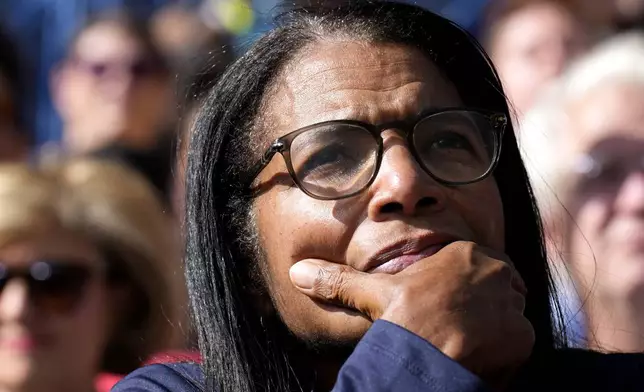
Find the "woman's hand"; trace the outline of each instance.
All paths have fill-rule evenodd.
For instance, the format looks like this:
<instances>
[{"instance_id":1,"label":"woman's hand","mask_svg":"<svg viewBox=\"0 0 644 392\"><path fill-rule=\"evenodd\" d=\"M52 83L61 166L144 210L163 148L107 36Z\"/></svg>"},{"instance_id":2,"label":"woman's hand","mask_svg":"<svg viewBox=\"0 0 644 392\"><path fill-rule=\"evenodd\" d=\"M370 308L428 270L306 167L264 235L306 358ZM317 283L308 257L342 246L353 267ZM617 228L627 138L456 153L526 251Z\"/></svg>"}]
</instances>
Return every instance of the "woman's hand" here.
<instances>
[{"instance_id":1,"label":"woman's hand","mask_svg":"<svg viewBox=\"0 0 644 392\"><path fill-rule=\"evenodd\" d=\"M301 291L313 298L334 303L357 310L372 320L383 319L401 326L426 339L448 356L492 384L499 385L530 356L535 339L533 327L523 315L526 291L524 283L507 257L498 255L471 242L458 241L450 244L434 255L418 262L395 275L363 273L348 266L317 260L304 260L291 267L291 280Z\"/></svg>"}]
</instances>

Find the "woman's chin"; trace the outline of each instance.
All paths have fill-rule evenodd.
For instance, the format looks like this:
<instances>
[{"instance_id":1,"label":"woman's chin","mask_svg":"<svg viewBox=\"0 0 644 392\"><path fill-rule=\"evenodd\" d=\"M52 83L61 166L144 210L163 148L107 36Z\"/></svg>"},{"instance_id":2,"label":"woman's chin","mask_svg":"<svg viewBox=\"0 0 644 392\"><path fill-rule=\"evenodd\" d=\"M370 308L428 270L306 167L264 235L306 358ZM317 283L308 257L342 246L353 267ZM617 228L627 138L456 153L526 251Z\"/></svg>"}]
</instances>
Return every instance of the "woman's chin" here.
<instances>
[{"instance_id":1,"label":"woman's chin","mask_svg":"<svg viewBox=\"0 0 644 392\"><path fill-rule=\"evenodd\" d=\"M323 304L319 304L319 312L315 312L315 321L308 322L306 326L296 325L288 325L289 329L300 339L304 341L312 342L315 346L327 344L330 346L343 347L354 347L366 333L373 323L373 322L360 313L356 311L340 307Z\"/></svg>"},{"instance_id":2,"label":"woman's chin","mask_svg":"<svg viewBox=\"0 0 644 392\"><path fill-rule=\"evenodd\" d=\"M30 355L20 354L16 354L0 353L0 385L7 388L7 390L20 390L28 384L32 384L39 376L43 371L44 364L39 364L41 363Z\"/></svg>"}]
</instances>

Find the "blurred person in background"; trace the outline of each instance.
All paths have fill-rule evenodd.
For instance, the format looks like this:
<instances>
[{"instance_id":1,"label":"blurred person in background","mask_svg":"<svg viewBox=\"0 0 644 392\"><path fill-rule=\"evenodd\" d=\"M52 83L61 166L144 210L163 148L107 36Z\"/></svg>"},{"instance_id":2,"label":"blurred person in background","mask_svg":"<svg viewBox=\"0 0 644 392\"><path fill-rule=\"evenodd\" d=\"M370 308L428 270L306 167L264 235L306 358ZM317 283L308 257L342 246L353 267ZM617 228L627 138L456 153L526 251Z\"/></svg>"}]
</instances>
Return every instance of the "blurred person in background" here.
<instances>
[{"instance_id":1,"label":"blurred person in background","mask_svg":"<svg viewBox=\"0 0 644 392\"><path fill-rule=\"evenodd\" d=\"M137 170L160 191L168 205L171 186L171 175L174 159L173 141L175 136L172 130L176 121L177 113L174 105L173 82L172 73L164 57L154 44L147 23L122 12L113 11L100 14L91 20L78 32L69 49L69 54L53 75L53 96L64 123L63 147L69 154L89 154L95 157L110 159L127 165Z\"/></svg>"},{"instance_id":2,"label":"blurred person in background","mask_svg":"<svg viewBox=\"0 0 644 392\"><path fill-rule=\"evenodd\" d=\"M53 99L63 121L63 145L69 153L83 153L96 150L112 144L116 144L139 150L154 149L171 126L174 119L172 86L172 77L165 59L154 44L147 24L121 12L108 12L91 19L77 34L71 45L67 56L53 73L52 82Z\"/></svg>"},{"instance_id":3,"label":"blurred person in background","mask_svg":"<svg viewBox=\"0 0 644 392\"><path fill-rule=\"evenodd\" d=\"M644 110L644 36L638 33L616 37L599 46L573 66L527 114L519 133L519 140L537 195L552 248L558 248L560 260L553 260L566 268L561 273L569 273L583 311L585 330L580 331L590 348L611 351L644 352Z\"/></svg>"},{"instance_id":4,"label":"blurred person in background","mask_svg":"<svg viewBox=\"0 0 644 392\"><path fill-rule=\"evenodd\" d=\"M199 8L189 7L184 4L171 3L161 8L153 14L150 23L152 37L156 45L160 49L173 65L180 66L188 58L193 57L195 53L203 50L212 37L221 33L206 25L200 12Z\"/></svg>"},{"instance_id":5,"label":"blurred person in background","mask_svg":"<svg viewBox=\"0 0 644 392\"><path fill-rule=\"evenodd\" d=\"M572 59L585 51L591 38L580 6L573 0L491 0L484 17L484 43L499 73L516 120L520 120L525 112L532 104L547 83L558 76Z\"/></svg>"},{"instance_id":6,"label":"blurred person in background","mask_svg":"<svg viewBox=\"0 0 644 392\"><path fill-rule=\"evenodd\" d=\"M22 115L18 106L20 102L21 92L21 66L18 54L15 47L6 34L0 29L0 162L8 161L21 160L26 158L28 154L29 138L26 133L21 119Z\"/></svg>"},{"instance_id":7,"label":"blurred person in background","mask_svg":"<svg viewBox=\"0 0 644 392\"><path fill-rule=\"evenodd\" d=\"M644 0L613 0L615 7L615 23L617 28L621 30L640 29L644 29Z\"/></svg>"},{"instance_id":8,"label":"blurred person in background","mask_svg":"<svg viewBox=\"0 0 644 392\"><path fill-rule=\"evenodd\" d=\"M33 167L19 164L0 165L0 390L14 392L56 391L85 392L94 390L98 372L123 374L135 369L152 353L181 346L184 292L175 232L154 191L141 177L120 165L100 161L76 160Z\"/></svg>"}]
</instances>

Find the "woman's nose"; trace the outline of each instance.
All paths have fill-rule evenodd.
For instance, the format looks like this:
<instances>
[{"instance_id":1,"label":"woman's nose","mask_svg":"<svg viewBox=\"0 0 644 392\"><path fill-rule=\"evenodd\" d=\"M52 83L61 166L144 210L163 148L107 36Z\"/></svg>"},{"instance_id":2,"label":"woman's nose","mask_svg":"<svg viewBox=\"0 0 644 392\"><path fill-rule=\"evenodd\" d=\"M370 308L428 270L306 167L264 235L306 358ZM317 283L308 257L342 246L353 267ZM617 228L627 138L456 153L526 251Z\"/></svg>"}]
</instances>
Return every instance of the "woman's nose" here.
<instances>
[{"instance_id":1,"label":"woman's nose","mask_svg":"<svg viewBox=\"0 0 644 392\"><path fill-rule=\"evenodd\" d=\"M18 321L24 318L28 312L29 304L29 295L27 283L20 279L12 279L5 284L5 286L0 293L0 321L8 322L9 321Z\"/></svg>"},{"instance_id":2,"label":"woman's nose","mask_svg":"<svg viewBox=\"0 0 644 392\"><path fill-rule=\"evenodd\" d=\"M103 81L100 87L102 93L107 96L116 99L121 99L131 92L135 84L134 77L126 71L120 70L115 70L113 75L111 75Z\"/></svg>"},{"instance_id":3,"label":"woman's nose","mask_svg":"<svg viewBox=\"0 0 644 392\"><path fill-rule=\"evenodd\" d=\"M626 214L636 215L641 217L644 216L644 170L640 170L631 173L627 176L619 189L615 202L616 207L619 212Z\"/></svg>"},{"instance_id":4,"label":"woman's nose","mask_svg":"<svg viewBox=\"0 0 644 392\"><path fill-rule=\"evenodd\" d=\"M394 215L414 216L429 210L439 210L445 207L446 189L422 169L403 138L397 134L392 135L387 132L383 133L384 145L384 153L379 171L375 180L370 189L371 197L368 208L369 218L375 221L385 220Z\"/></svg>"}]
</instances>

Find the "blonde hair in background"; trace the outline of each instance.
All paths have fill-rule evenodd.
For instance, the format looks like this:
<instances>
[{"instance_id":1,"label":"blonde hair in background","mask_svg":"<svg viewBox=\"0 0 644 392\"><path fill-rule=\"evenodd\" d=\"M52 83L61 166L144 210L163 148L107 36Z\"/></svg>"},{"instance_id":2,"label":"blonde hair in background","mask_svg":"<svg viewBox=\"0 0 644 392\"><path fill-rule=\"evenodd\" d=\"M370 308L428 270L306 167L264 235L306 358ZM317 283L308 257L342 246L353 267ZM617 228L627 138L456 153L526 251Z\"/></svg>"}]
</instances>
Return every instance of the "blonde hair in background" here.
<instances>
[{"instance_id":1,"label":"blonde hair in background","mask_svg":"<svg viewBox=\"0 0 644 392\"><path fill-rule=\"evenodd\" d=\"M150 355L161 350L181 347L184 339L183 327L187 319L186 293L182 270L179 237L172 218L153 189L144 178L118 164L84 159L77 159L32 166L17 164L0 165L0 247L29 234L61 229L77 233L97 245L101 251L109 252L108 263L116 256L135 288L145 295L149 304L148 317L138 325L116 331L104 358L103 371L119 373L131 371Z\"/></svg>"}]
</instances>

